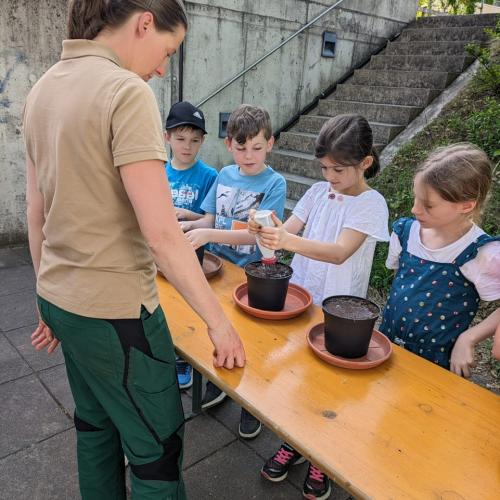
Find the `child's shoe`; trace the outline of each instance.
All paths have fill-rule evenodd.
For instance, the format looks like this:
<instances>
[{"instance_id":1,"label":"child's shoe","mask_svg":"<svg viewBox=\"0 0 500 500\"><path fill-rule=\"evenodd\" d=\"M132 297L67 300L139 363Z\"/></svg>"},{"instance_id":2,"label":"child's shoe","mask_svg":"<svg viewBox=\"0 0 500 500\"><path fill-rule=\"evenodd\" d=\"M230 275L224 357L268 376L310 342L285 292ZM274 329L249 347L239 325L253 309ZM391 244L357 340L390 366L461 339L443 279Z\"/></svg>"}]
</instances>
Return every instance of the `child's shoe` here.
<instances>
[{"instance_id":1,"label":"child's shoe","mask_svg":"<svg viewBox=\"0 0 500 500\"><path fill-rule=\"evenodd\" d=\"M226 394L222 391L215 385L209 381L206 384L206 390L204 395L202 399L202 403L201 405L202 409L207 409L215 406L222 402L226 398Z\"/></svg>"},{"instance_id":2,"label":"child's shoe","mask_svg":"<svg viewBox=\"0 0 500 500\"><path fill-rule=\"evenodd\" d=\"M192 367L187 362L180 358L176 358L176 369L179 387L182 391L183 390L187 389L192 386L193 381L192 378Z\"/></svg>"},{"instance_id":3,"label":"child's shoe","mask_svg":"<svg viewBox=\"0 0 500 500\"><path fill-rule=\"evenodd\" d=\"M264 465L261 470L261 475L268 480L275 482L280 482L286 478L290 467L304 462L306 460L300 454L286 443L283 443L278 451Z\"/></svg>"},{"instance_id":4,"label":"child's shoe","mask_svg":"<svg viewBox=\"0 0 500 500\"><path fill-rule=\"evenodd\" d=\"M243 408L242 407L241 412L240 422L238 431L240 436L244 439L252 439L256 437L260 433L262 429L262 425L260 421Z\"/></svg>"},{"instance_id":5,"label":"child's shoe","mask_svg":"<svg viewBox=\"0 0 500 500\"><path fill-rule=\"evenodd\" d=\"M329 478L315 466L309 463L308 471L303 488L303 497L310 500L326 500L330 495L331 491L331 487Z\"/></svg>"}]
</instances>

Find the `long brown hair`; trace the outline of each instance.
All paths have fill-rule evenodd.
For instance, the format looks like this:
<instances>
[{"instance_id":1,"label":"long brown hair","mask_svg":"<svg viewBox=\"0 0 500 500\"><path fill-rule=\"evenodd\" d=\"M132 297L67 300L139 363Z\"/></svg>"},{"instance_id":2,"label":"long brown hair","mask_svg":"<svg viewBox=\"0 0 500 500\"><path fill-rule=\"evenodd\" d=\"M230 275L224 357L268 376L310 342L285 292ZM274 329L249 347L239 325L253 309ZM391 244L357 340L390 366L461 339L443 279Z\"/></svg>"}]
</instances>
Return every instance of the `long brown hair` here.
<instances>
[{"instance_id":1,"label":"long brown hair","mask_svg":"<svg viewBox=\"0 0 500 500\"><path fill-rule=\"evenodd\" d=\"M421 180L438 193L440 197L449 202L456 203L467 201L477 201L473 214L474 221L478 222L492 183L492 164L485 152L471 143L458 143L449 146L437 148L427 158L415 171L415 175L421 174Z\"/></svg>"},{"instance_id":2,"label":"long brown hair","mask_svg":"<svg viewBox=\"0 0 500 500\"><path fill-rule=\"evenodd\" d=\"M130 15L136 12L150 12L154 15L155 27L160 31L167 31L172 32L181 25L186 30L188 26L187 15L182 0L72 0L69 7L68 26L68 39L94 39L102 29L107 27L116 28L126 22Z\"/></svg>"},{"instance_id":3,"label":"long brown hair","mask_svg":"<svg viewBox=\"0 0 500 500\"><path fill-rule=\"evenodd\" d=\"M373 156L373 163L364 173L365 178L370 178L375 176L380 170L380 165L378 155L373 147L373 135L371 127L365 117L355 114L340 114L328 120L321 129L315 144L315 157L322 158L326 156L343 166L354 166L358 165L368 156Z\"/></svg>"}]
</instances>

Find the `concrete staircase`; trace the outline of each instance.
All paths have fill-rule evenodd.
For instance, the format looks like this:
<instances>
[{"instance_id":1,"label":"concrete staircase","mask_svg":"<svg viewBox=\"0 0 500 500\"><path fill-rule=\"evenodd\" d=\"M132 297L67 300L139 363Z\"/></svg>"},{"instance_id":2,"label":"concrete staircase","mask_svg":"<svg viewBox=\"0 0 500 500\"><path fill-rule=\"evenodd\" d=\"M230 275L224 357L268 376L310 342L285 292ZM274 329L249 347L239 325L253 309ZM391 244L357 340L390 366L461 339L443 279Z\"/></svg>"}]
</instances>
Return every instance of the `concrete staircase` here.
<instances>
[{"instance_id":1,"label":"concrete staircase","mask_svg":"<svg viewBox=\"0 0 500 500\"><path fill-rule=\"evenodd\" d=\"M395 41L389 42L383 51L373 56L365 66L356 70L346 82L338 85L333 93L323 100L309 113L301 116L296 124L282 134L270 158L270 164L287 178L287 200L286 207L288 214L297 201L314 182L323 178L313 155L315 139L323 123L331 117L343 113L360 113L368 119L373 130L375 146L379 152L391 141L473 61L466 51L466 44L471 43L482 43L488 40L483 28L494 26L499 16L493 14L480 15L429 17L410 23Z\"/></svg>"}]
</instances>

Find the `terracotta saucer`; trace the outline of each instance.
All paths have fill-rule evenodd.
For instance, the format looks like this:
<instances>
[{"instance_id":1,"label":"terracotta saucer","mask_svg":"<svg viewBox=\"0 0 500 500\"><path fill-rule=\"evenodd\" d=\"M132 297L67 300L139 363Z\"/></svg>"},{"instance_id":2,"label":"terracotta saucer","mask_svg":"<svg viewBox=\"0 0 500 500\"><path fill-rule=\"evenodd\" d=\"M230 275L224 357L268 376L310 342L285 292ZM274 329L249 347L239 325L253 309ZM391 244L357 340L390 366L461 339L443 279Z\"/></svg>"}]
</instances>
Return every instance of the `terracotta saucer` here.
<instances>
[{"instance_id":1,"label":"terracotta saucer","mask_svg":"<svg viewBox=\"0 0 500 500\"><path fill-rule=\"evenodd\" d=\"M312 297L306 289L294 284L289 284L288 290L283 310L279 311L269 311L251 307L248 303L248 292L247 283L245 282L236 287L233 292L233 298L237 305L249 314L262 319L280 320L289 319L298 316L308 308L312 303Z\"/></svg>"},{"instance_id":2,"label":"terracotta saucer","mask_svg":"<svg viewBox=\"0 0 500 500\"><path fill-rule=\"evenodd\" d=\"M220 271L223 265L223 260L217 256L211 253L205 251L202 268L206 278L209 279L217 275Z\"/></svg>"},{"instance_id":3,"label":"terracotta saucer","mask_svg":"<svg viewBox=\"0 0 500 500\"><path fill-rule=\"evenodd\" d=\"M220 271L223 265L223 260L217 256L209 252L205 252L204 255L203 264L202 268L204 273L207 280L217 275ZM166 279L164 275L161 270L157 267L157 271L159 275Z\"/></svg>"},{"instance_id":4,"label":"terracotta saucer","mask_svg":"<svg viewBox=\"0 0 500 500\"><path fill-rule=\"evenodd\" d=\"M387 337L377 330L373 330L373 333L367 353L364 357L351 359L333 355L326 350L324 339L324 323L320 323L313 326L307 333L307 340L309 345L315 354L323 360L330 364L340 367L359 370L372 368L381 364L389 358L392 352L392 345L390 341Z\"/></svg>"}]
</instances>

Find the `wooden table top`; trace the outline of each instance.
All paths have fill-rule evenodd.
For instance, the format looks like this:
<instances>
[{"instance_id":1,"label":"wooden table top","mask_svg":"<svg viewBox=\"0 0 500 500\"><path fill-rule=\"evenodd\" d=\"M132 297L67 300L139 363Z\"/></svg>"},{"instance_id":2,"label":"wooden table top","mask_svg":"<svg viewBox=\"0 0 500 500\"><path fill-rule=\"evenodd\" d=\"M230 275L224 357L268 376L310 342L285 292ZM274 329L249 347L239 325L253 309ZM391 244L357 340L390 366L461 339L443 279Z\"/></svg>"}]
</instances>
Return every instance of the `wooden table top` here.
<instances>
[{"instance_id":1,"label":"wooden table top","mask_svg":"<svg viewBox=\"0 0 500 500\"><path fill-rule=\"evenodd\" d=\"M203 323L167 281L159 276L157 282L160 298L175 345L181 355L205 376L213 381L232 398L244 406L267 426L295 447L341 486L359 498L425 498L453 500L464 499L497 500L500 496L500 397L394 345L392 357L380 367L360 371L334 367L317 358L308 346L305 335L309 327L323 320L321 309L314 306L297 318L280 321L261 320L247 315L233 301L232 292L245 278L243 270L225 261L221 273L209 282L243 341L248 362L244 368L229 370L214 368L212 362L213 348Z\"/></svg>"}]
</instances>

